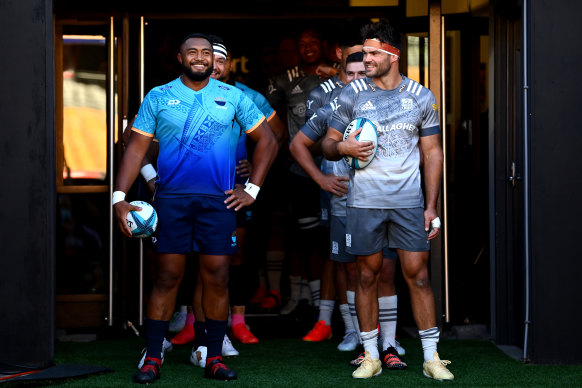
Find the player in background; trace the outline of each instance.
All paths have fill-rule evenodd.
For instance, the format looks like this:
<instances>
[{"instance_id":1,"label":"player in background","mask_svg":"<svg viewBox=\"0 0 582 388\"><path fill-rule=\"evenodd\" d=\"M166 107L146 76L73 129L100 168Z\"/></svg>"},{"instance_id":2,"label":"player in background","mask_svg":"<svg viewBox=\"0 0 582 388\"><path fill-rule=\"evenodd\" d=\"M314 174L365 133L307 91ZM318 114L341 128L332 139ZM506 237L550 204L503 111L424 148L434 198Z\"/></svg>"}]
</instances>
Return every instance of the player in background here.
<instances>
[{"instance_id":1,"label":"player in background","mask_svg":"<svg viewBox=\"0 0 582 388\"><path fill-rule=\"evenodd\" d=\"M160 148L158 159L158 179L154 205L160 219L157 240L157 272L146 313L147 351L144 364L134 376L134 382L151 383L160 376L162 343L174 309L176 293L183 275L187 254L193 251L199 252L200 266L204 287L203 303L208 344L208 356L204 377L223 380L236 379L236 373L222 362L221 349L228 319L228 268L230 256L236 252L236 225L235 212L254 202L267 172L277 152L276 141L263 115L250 100L239 90L209 78L213 67L213 52L210 40L202 34L191 34L182 41L178 58L184 74L165 85L153 88L144 98L134 123L129 143L119 167L112 201L118 225L125 236L132 236L125 221L128 211L140 209L125 202L125 194L139 173L141 163L154 136L158 139ZM249 183L244 187L234 185L234 155L239 134L233 131L233 119L257 144L253 158L254 168Z\"/></svg>"},{"instance_id":2,"label":"player in background","mask_svg":"<svg viewBox=\"0 0 582 388\"><path fill-rule=\"evenodd\" d=\"M249 290L245 280L246 276L244 264L243 249L247 228L252 218L253 207L243 208L237 214L237 235L239 246L237 251L231 260L229 286L231 306L231 324L233 337L243 343L248 344L258 343L259 341L247 328L244 316L245 312L245 306L251 297L254 290ZM265 116L280 146L285 142L287 135L286 129L278 115L269 104L265 97L258 92L239 82L235 81L230 77L231 67L231 54L220 37L212 35L214 54L214 69L211 77L240 89L246 95L250 98ZM236 156L237 165L235 173L235 183L244 184L252 172L252 165L247 158L247 135L242 131L238 142ZM238 127L237 123L233 124Z\"/></svg>"},{"instance_id":3,"label":"player in background","mask_svg":"<svg viewBox=\"0 0 582 388\"><path fill-rule=\"evenodd\" d=\"M402 75L399 70L401 36L385 21L366 25L362 30L364 58L367 78L354 81L349 87L343 90L338 99L339 108L333 114L328 131L322 145L325 157L331 160L338 160L347 155L365 160L372 155L373 142L359 142L354 138L361 130L356 131L343 141L343 131L353 119L363 117L372 121L378 130L378 146L375 157L365 169L350 171L350 187L347 204L346 244L348 252L356 255L359 279L356 290L356 307L366 357L352 376L356 378L368 378L381 374L382 368L378 348L378 317L377 282L382 264L382 248L387 243L398 252L404 277L410 291L413 314L418 328L424 353L423 375L440 380L453 380L453 375L445 366L451 362L438 358L437 347L440 332L436 324L434 295L429 281L428 266L430 243L440 233L440 221L437 215L436 206L442 176L443 158L438 112L435 98L431 91ZM425 186L426 202L421 188L420 157L419 147L423 152L423 175Z\"/></svg>"},{"instance_id":4,"label":"player in background","mask_svg":"<svg viewBox=\"0 0 582 388\"><path fill-rule=\"evenodd\" d=\"M323 246L325 232L319 227L320 217L319 187L301 168L296 162L290 161L288 177L288 186L285 199L289 202L290 214L292 218L293 226L287 235L286 248L290 265L290 300L281 310L281 314L289 314L294 311L302 297L302 289L304 285L303 276L307 275L312 302L315 306L319 306L320 277L328 246ZM310 92L322 82L322 76L326 78L335 74L335 69L324 62L321 36L317 31L309 29L300 32L297 41L300 64L272 78L265 96L271 105L285 116L290 142L306 122L306 101Z\"/></svg>"}]
</instances>

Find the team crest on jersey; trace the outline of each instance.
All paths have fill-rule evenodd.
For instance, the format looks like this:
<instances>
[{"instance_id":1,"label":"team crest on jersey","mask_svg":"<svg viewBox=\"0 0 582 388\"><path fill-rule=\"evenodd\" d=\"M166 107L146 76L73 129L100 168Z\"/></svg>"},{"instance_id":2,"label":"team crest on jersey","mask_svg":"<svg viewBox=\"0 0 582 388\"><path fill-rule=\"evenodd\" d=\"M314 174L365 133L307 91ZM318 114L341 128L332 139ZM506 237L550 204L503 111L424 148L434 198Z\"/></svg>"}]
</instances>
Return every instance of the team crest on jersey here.
<instances>
[{"instance_id":1,"label":"team crest on jersey","mask_svg":"<svg viewBox=\"0 0 582 388\"><path fill-rule=\"evenodd\" d=\"M168 106L174 106L180 104L181 101L179 100L172 99L174 100L169 100L167 103Z\"/></svg>"},{"instance_id":2,"label":"team crest on jersey","mask_svg":"<svg viewBox=\"0 0 582 388\"><path fill-rule=\"evenodd\" d=\"M401 101L402 106L402 110L406 111L414 109L413 108L413 100L409 98L402 98Z\"/></svg>"},{"instance_id":3,"label":"team crest on jersey","mask_svg":"<svg viewBox=\"0 0 582 388\"><path fill-rule=\"evenodd\" d=\"M217 105L217 108L224 109L226 109L225 104L226 106L226 101L221 97L216 97L215 100L214 100Z\"/></svg>"}]
</instances>

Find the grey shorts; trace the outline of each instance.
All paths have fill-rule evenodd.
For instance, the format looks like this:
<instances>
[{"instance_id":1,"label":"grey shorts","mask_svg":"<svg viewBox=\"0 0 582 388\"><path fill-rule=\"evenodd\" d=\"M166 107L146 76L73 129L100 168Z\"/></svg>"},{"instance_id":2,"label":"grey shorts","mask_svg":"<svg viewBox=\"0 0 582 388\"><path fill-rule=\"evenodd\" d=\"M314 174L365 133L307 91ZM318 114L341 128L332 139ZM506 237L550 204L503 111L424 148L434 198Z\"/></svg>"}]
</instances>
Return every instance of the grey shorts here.
<instances>
[{"instance_id":1,"label":"grey shorts","mask_svg":"<svg viewBox=\"0 0 582 388\"><path fill-rule=\"evenodd\" d=\"M336 216L331 215L330 224L331 222L330 231L330 257L332 261L347 263L355 262L355 255L351 254L346 251L346 217ZM396 250L385 245L383 249L383 258L397 259L397 255Z\"/></svg>"},{"instance_id":2,"label":"grey shorts","mask_svg":"<svg viewBox=\"0 0 582 388\"><path fill-rule=\"evenodd\" d=\"M422 252L430 250L430 246L424 226L424 208L396 209L374 209L347 207L346 239L346 251L355 255L369 255L377 252L387 245L391 248L396 248L413 252Z\"/></svg>"}]
</instances>

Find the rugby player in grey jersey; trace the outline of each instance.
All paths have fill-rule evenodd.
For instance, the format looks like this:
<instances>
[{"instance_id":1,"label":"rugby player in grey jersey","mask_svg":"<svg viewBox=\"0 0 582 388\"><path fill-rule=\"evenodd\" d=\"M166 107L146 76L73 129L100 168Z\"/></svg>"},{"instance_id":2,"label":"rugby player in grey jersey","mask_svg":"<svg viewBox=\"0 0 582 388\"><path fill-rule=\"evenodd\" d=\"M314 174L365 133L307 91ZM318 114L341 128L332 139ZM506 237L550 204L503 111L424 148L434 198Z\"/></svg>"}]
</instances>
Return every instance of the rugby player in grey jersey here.
<instances>
[{"instance_id":1,"label":"rugby player in grey jersey","mask_svg":"<svg viewBox=\"0 0 582 388\"><path fill-rule=\"evenodd\" d=\"M437 216L436 206L441 183L443 157L436 101L431 91L401 74L398 69L400 56L400 35L386 21L365 26L362 30L364 58L367 78L354 81L340 95L338 101L339 107L334 113L322 146L325 157L330 160L338 160L346 155L365 160L372 156L373 143L369 142L358 142L355 137L360 131L356 131L343 142L343 131L354 118L365 117L376 125L378 133L378 146L375 157L365 169L350 170L350 186L347 205L346 243L348 252L357 255L359 281L356 290L356 305L366 357L354 374L354 378L370 378L381 373L381 363L377 346L378 323L377 281L382 262L382 247L387 243L398 251L404 277L410 290L413 313L422 342L424 357L423 373L426 377L442 380L451 380L455 378L445 366L451 362L438 358L437 347L440 333L436 323L433 291L429 283L428 266L430 243L440 232L440 221ZM421 187L420 160L420 150L422 148L426 202Z\"/></svg>"}]
</instances>

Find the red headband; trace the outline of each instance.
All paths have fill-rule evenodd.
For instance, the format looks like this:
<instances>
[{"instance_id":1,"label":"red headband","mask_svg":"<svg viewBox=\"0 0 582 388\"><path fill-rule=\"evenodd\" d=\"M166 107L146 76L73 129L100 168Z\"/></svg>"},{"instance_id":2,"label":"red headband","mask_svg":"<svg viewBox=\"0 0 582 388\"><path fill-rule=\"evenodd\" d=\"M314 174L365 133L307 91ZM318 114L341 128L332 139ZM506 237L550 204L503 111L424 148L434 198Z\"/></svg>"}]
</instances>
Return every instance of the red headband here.
<instances>
[{"instance_id":1,"label":"red headband","mask_svg":"<svg viewBox=\"0 0 582 388\"><path fill-rule=\"evenodd\" d=\"M373 38L375 39L366 39L364 43L364 48L370 48L384 52L388 54L400 57L400 50L393 46L387 43L383 43L379 41L380 40Z\"/></svg>"}]
</instances>

